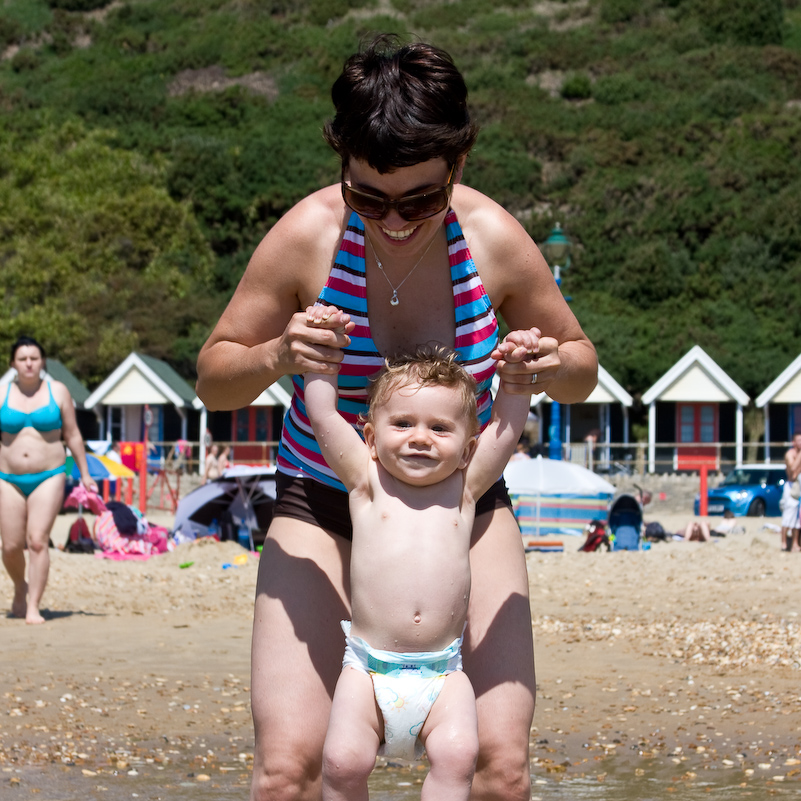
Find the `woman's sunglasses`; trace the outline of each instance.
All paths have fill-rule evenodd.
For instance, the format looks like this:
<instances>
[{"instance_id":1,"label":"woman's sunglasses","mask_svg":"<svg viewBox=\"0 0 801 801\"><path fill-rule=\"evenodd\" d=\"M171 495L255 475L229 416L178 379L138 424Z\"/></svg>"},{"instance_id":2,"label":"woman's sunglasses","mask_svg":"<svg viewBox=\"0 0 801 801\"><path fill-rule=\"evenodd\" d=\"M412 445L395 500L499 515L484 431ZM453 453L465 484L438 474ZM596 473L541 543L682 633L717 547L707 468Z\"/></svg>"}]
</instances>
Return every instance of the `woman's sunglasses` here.
<instances>
[{"instance_id":1,"label":"woman's sunglasses","mask_svg":"<svg viewBox=\"0 0 801 801\"><path fill-rule=\"evenodd\" d=\"M456 164L451 167L446 185L427 193L406 196L393 200L363 192L355 189L346 183L344 176L345 167L343 165L341 183L343 200L347 206L361 216L373 220L383 220L391 209L395 209L400 217L408 222L419 221L433 216L448 208L453 187L452 183Z\"/></svg>"}]
</instances>

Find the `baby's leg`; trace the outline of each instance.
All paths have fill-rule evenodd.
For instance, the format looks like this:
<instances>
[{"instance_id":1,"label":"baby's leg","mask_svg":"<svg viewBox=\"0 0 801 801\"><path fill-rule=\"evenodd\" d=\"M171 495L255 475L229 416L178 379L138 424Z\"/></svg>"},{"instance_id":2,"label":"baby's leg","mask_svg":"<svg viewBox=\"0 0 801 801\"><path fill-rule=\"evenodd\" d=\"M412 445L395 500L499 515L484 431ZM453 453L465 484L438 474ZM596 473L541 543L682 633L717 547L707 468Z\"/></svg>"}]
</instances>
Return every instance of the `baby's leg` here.
<instances>
[{"instance_id":1,"label":"baby's leg","mask_svg":"<svg viewBox=\"0 0 801 801\"><path fill-rule=\"evenodd\" d=\"M374 766L383 728L383 720L376 703L371 676L351 667L344 667L334 694L328 729L323 749L322 790L323 801L368 801L367 780Z\"/></svg>"},{"instance_id":2,"label":"baby's leg","mask_svg":"<svg viewBox=\"0 0 801 801\"><path fill-rule=\"evenodd\" d=\"M441 691L433 705L421 732L421 739L424 744L431 766L422 788L421 801L460 801L469 799L478 753L477 713L475 696L471 683L463 671L457 671L448 675Z\"/></svg>"}]
</instances>

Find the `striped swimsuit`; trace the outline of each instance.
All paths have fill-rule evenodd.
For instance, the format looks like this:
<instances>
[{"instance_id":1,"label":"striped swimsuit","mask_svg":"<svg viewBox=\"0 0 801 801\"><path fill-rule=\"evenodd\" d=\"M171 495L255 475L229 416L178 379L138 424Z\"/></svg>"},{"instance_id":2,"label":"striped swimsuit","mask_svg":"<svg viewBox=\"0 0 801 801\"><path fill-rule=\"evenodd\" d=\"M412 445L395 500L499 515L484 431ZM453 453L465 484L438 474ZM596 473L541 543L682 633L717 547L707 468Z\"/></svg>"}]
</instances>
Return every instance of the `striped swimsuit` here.
<instances>
[{"instance_id":1,"label":"striped swimsuit","mask_svg":"<svg viewBox=\"0 0 801 801\"><path fill-rule=\"evenodd\" d=\"M352 213L332 270L318 300L322 304L335 306L349 314L356 327L350 334L351 342L343 351L338 384L338 411L355 427L360 428L359 415L367 411L369 379L381 369L385 361L378 352L370 334L367 305L364 226L357 214ZM492 402L490 386L496 368L491 353L499 341L497 321L489 298L481 282L455 214L451 209L445 218L456 326L455 347L465 368L476 380L479 418L482 426L489 420ZM291 405L285 417L277 461L279 471L293 477L312 478L330 487L345 491L344 487L324 461L305 410L303 374L293 377L294 392Z\"/></svg>"}]
</instances>

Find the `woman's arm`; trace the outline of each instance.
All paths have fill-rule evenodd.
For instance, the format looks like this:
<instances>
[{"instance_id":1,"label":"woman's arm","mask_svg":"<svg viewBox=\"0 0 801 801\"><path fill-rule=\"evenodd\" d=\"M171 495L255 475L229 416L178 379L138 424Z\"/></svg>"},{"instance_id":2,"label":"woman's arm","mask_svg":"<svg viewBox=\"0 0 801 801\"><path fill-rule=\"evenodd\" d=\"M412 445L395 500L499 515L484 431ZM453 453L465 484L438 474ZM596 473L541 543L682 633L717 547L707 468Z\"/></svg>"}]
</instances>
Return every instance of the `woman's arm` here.
<instances>
[{"instance_id":1,"label":"woman's arm","mask_svg":"<svg viewBox=\"0 0 801 801\"><path fill-rule=\"evenodd\" d=\"M510 394L538 394L544 391L557 402L570 403L584 401L597 383L597 354L561 293L546 262L533 240L514 217L484 195L464 187L457 187L460 191L458 198L463 203L465 235L480 274L495 307L511 330L529 330L538 338L532 357L509 357L500 350L493 355L499 360L498 370ZM531 380L536 372L538 381L532 387ZM461 220L462 209L454 202Z\"/></svg>"},{"instance_id":2,"label":"woman's arm","mask_svg":"<svg viewBox=\"0 0 801 801\"><path fill-rule=\"evenodd\" d=\"M89 473L85 449L81 433L78 427L73 401L67 387L59 382L52 382L51 387L55 390L54 394L57 397L62 421L62 437L70 451L80 472L82 484L89 490L98 493L97 483L91 477Z\"/></svg>"},{"instance_id":3,"label":"woman's arm","mask_svg":"<svg viewBox=\"0 0 801 801\"><path fill-rule=\"evenodd\" d=\"M341 209L338 214L331 187L304 199L275 225L258 246L230 302L199 355L197 393L210 410L244 408L279 377L315 370L329 375L337 372L343 346L349 341L346 332L336 333L326 325L310 326L302 309L314 302L328 275L342 232Z\"/></svg>"}]
</instances>

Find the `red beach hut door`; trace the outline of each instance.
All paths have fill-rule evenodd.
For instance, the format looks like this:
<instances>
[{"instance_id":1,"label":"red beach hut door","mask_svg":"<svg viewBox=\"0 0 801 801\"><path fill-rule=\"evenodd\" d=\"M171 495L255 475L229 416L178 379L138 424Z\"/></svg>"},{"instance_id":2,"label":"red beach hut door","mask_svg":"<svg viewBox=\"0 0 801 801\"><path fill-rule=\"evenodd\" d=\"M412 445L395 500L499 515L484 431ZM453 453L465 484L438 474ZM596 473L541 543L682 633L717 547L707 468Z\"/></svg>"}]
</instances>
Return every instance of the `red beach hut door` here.
<instances>
[{"instance_id":1,"label":"red beach hut door","mask_svg":"<svg viewBox=\"0 0 801 801\"><path fill-rule=\"evenodd\" d=\"M705 445L701 443L715 443L718 439L719 411L717 403L678 403L677 408L676 428L680 445L676 449L675 466L677 470L697 470L704 465L711 469L718 469L718 449L714 444Z\"/></svg>"}]
</instances>

